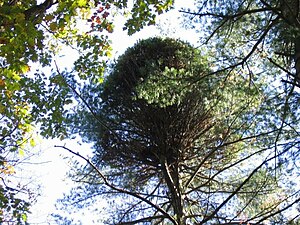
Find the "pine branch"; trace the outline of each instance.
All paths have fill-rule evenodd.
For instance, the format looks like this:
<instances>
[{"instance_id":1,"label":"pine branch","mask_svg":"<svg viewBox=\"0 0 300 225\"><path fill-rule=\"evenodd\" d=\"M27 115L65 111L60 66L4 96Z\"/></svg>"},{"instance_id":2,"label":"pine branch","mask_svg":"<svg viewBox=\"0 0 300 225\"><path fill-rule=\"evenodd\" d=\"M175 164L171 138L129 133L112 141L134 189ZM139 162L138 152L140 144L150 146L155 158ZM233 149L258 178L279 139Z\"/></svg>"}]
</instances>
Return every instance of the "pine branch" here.
<instances>
[{"instance_id":1,"label":"pine branch","mask_svg":"<svg viewBox=\"0 0 300 225\"><path fill-rule=\"evenodd\" d=\"M174 225L178 225L174 218L172 217L163 209L149 200L147 198L143 197L137 193L126 190L115 186L114 184L110 183L100 170L88 159L77 152L75 152L65 146L57 145L53 146L56 147L61 148L66 150L72 154L82 159L89 165L93 168L93 169L100 177L103 181L105 185L111 189L123 194L129 195L142 201L149 205L158 211L163 215L160 216L163 216L171 221Z\"/></svg>"}]
</instances>

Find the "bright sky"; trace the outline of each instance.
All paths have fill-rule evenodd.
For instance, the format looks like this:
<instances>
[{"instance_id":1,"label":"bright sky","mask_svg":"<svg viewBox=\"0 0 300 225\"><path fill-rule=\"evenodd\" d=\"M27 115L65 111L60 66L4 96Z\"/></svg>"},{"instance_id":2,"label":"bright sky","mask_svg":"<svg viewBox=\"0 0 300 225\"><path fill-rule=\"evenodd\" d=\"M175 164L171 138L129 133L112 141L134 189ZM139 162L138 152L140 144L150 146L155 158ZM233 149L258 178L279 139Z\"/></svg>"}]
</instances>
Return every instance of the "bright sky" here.
<instances>
[{"instance_id":1,"label":"bright sky","mask_svg":"<svg viewBox=\"0 0 300 225\"><path fill-rule=\"evenodd\" d=\"M63 193L67 193L72 186L72 182L66 178L66 174L70 169L69 159L64 159L72 156L71 155L58 148L54 148L54 145L65 145L73 150L82 152L85 149L87 153L91 150L89 145L78 145L76 140L69 141L51 140L44 140L36 147L36 151L40 153L30 160L37 163L27 167L26 170L34 180L33 181L42 186L38 189L41 194L37 202L31 209L32 213L29 218L30 224L48 224L55 225L55 221L48 215L55 212L55 204L56 200L62 197ZM134 45L139 40L154 36L161 35L176 38L196 44L200 35L191 30L188 31L180 27L180 21L177 19L180 15L177 10L184 6L185 7L189 7L188 3L193 4L192 0L188 2L179 1L176 5L176 10L173 10L166 14L161 15L159 18L159 25L161 29L157 27L147 27L140 32L137 33L132 36L128 36L122 29L122 24L116 26L112 37L114 53L114 57L116 57L123 53L127 48ZM92 221L93 216L86 212L83 214L74 215L74 218L80 219L83 224L93 224ZM72 52L65 51L65 58L61 58L57 61L60 68L64 68L68 62L68 58L72 58ZM122 21L125 20L120 17L116 19Z\"/></svg>"}]
</instances>

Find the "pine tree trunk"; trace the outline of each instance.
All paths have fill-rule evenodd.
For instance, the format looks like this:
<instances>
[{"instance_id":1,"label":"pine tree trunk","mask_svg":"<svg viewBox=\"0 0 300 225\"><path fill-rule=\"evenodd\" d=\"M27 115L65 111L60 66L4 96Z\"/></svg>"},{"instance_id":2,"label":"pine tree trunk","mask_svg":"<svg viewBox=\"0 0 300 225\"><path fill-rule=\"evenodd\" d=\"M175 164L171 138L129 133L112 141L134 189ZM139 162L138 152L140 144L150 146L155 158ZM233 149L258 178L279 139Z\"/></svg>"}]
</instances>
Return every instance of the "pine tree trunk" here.
<instances>
[{"instance_id":1,"label":"pine tree trunk","mask_svg":"<svg viewBox=\"0 0 300 225\"><path fill-rule=\"evenodd\" d=\"M169 164L166 159L164 159L163 168L163 172L171 197L171 202L174 212L174 216L176 216L176 219L177 225L185 225L184 210L183 205L183 201L182 196L180 190L179 180L178 165L169 165Z\"/></svg>"},{"instance_id":2,"label":"pine tree trunk","mask_svg":"<svg viewBox=\"0 0 300 225\"><path fill-rule=\"evenodd\" d=\"M298 87L300 87L300 34L295 40L295 53L294 57L295 63L295 82Z\"/></svg>"},{"instance_id":3,"label":"pine tree trunk","mask_svg":"<svg viewBox=\"0 0 300 225\"><path fill-rule=\"evenodd\" d=\"M287 23L294 29L299 29L300 27L300 1L298 0L281 0L281 9L282 15ZM297 34L294 41L294 53L295 73L294 81L297 86L300 87L300 34Z\"/></svg>"}]
</instances>

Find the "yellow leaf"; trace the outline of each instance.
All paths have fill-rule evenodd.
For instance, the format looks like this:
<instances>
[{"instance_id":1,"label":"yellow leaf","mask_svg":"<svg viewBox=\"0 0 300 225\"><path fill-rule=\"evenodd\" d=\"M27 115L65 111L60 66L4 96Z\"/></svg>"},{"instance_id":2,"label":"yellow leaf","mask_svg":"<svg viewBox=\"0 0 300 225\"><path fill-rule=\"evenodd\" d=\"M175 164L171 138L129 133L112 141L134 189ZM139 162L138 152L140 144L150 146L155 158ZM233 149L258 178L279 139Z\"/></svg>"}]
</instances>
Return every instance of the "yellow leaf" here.
<instances>
[{"instance_id":1,"label":"yellow leaf","mask_svg":"<svg viewBox=\"0 0 300 225\"><path fill-rule=\"evenodd\" d=\"M8 90L7 91L6 89L5 94L7 98L11 98L12 94L12 92Z\"/></svg>"},{"instance_id":2,"label":"yellow leaf","mask_svg":"<svg viewBox=\"0 0 300 225\"><path fill-rule=\"evenodd\" d=\"M30 143L31 148L32 147L36 146L35 140L32 138L31 138L29 143Z\"/></svg>"},{"instance_id":3,"label":"yellow leaf","mask_svg":"<svg viewBox=\"0 0 300 225\"><path fill-rule=\"evenodd\" d=\"M17 81L21 80L21 78L19 74L14 72L13 74L12 72L12 78ZM21 70L23 70L22 67Z\"/></svg>"},{"instance_id":4,"label":"yellow leaf","mask_svg":"<svg viewBox=\"0 0 300 225\"><path fill-rule=\"evenodd\" d=\"M7 171L6 169L7 174L14 174L15 173L15 169L14 168L12 165L7 165Z\"/></svg>"},{"instance_id":5,"label":"yellow leaf","mask_svg":"<svg viewBox=\"0 0 300 225\"><path fill-rule=\"evenodd\" d=\"M82 7L86 5L87 3L87 1L85 0L78 0L77 2L79 7Z\"/></svg>"},{"instance_id":6,"label":"yellow leaf","mask_svg":"<svg viewBox=\"0 0 300 225\"><path fill-rule=\"evenodd\" d=\"M25 153L23 149L21 148L19 148L19 155L22 157L24 157Z\"/></svg>"},{"instance_id":7,"label":"yellow leaf","mask_svg":"<svg viewBox=\"0 0 300 225\"><path fill-rule=\"evenodd\" d=\"M110 58L111 56L112 58L112 54L111 51L107 51L106 50L105 55Z\"/></svg>"},{"instance_id":8,"label":"yellow leaf","mask_svg":"<svg viewBox=\"0 0 300 225\"><path fill-rule=\"evenodd\" d=\"M105 82L104 81L104 78L101 76L102 77L98 78L98 82L101 83Z\"/></svg>"},{"instance_id":9,"label":"yellow leaf","mask_svg":"<svg viewBox=\"0 0 300 225\"><path fill-rule=\"evenodd\" d=\"M3 168L0 169L0 173L3 173L8 175L10 174L14 174L15 172L15 171L14 167L6 162L3 162Z\"/></svg>"},{"instance_id":10,"label":"yellow leaf","mask_svg":"<svg viewBox=\"0 0 300 225\"><path fill-rule=\"evenodd\" d=\"M26 65L22 66L21 69L22 73L26 73L30 71L30 66Z\"/></svg>"}]
</instances>

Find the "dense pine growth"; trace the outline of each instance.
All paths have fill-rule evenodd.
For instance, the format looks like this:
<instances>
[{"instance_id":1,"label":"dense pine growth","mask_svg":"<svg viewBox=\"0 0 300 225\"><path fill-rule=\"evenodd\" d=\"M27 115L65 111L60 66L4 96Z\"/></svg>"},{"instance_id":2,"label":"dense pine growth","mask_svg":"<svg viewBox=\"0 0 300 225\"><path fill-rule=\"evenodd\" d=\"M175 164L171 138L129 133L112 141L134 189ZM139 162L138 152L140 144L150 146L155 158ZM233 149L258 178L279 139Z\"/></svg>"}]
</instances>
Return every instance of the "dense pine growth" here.
<instances>
[{"instance_id":1,"label":"dense pine growth","mask_svg":"<svg viewBox=\"0 0 300 225\"><path fill-rule=\"evenodd\" d=\"M85 188L74 189L72 194L64 199L66 206L70 202L95 201L93 206L97 208L97 196L115 199L109 210L111 215L108 220L102 222L110 224L192 224L235 224L240 222L254 224L262 224L268 221L276 222L281 217L291 219L283 211L297 202L297 190L283 185L286 172L276 165L276 160L286 157L296 151L294 146L285 147L284 139L277 140L279 133L294 136L294 132L284 128L280 129L276 128L277 115L267 106L269 99L265 95L268 87L261 82L253 83L247 79L241 71L235 70L230 73L220 72L215 74L209 60L209 55L202 55L201 51L184 42L172 39L151 38L139 42L123 54L113 66L103 85L86 85L81 92L86 104L79 107L72 119L74 127L72 131L84 137L86 141L94 143L94 155L86 167L80 168L73 178L86 183Z\"/></svg>"}]
</instances>

